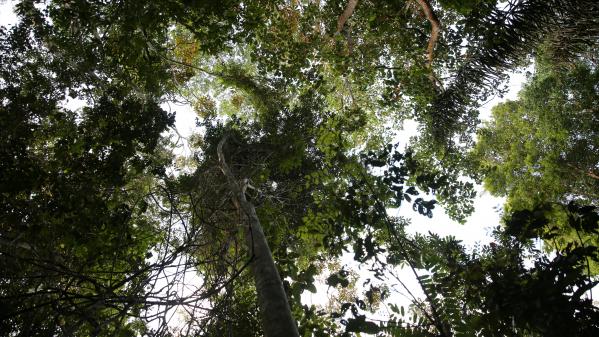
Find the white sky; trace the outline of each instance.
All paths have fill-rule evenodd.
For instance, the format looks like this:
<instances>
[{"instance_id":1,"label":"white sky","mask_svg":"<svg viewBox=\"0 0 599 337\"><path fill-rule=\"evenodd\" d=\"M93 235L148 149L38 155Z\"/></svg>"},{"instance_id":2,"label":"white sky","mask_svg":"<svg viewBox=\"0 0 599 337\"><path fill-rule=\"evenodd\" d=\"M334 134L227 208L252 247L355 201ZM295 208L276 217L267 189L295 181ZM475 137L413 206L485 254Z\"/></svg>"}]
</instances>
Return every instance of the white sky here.
<instances>
[{"instance_id":1,"label":"white sky","mask_svg":"<svg viewBox=\"0 0 599 337\"><path fill-rule=\"evenodd\" d=\"M0 26L10 26L14 25L17 21L17 19L15 15L13 10L14 4L12 1L0 0Z\"/></svg>"}]
</instances>

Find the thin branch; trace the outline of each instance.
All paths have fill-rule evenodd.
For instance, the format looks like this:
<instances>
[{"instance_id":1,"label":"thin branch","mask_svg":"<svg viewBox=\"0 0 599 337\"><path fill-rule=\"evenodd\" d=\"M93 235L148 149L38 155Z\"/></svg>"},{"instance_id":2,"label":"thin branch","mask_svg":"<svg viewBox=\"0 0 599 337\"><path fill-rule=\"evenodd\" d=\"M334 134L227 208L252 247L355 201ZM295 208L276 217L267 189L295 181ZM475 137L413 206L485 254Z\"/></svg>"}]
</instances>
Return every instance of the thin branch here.
<instances>
[{"instance_id":1,"label":"thin branch","mask_svg":"<svg viewBox=\"0 0 599 337\"><path fill-rule=\"evenodd\" d=\"M435 304L431 295L423 283L416 269L416 266L412 260L407 248L405 245L405 238L399 235L395 229L387 213L385 205L382 202L376 195L374 188L368 180L363 172L361 172L362 177L366 184L366 187L370 190L372 197L373 195L375 209L377 209L383 215L388 231L395 240L401 253L404 257L411 271L424 294L431 309L430 315L427 311L422 312L426 317L437 329L441 337L450 337L452 336L451 332L445 329L444 323L439 314L439 310Z\"/></svg>"}]
</instances>

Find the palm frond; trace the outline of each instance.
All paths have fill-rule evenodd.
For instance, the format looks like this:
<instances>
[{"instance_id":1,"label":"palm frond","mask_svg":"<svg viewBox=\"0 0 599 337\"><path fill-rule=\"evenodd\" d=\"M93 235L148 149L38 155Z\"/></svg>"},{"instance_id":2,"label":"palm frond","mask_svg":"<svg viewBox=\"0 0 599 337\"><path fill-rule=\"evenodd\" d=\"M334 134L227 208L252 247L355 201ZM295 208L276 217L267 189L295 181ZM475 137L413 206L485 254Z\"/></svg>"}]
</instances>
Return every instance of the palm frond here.
<instances>
[{"instance_id":1,"label":"palm frond","mask_svg":"<svg viewBox=\"0 0 599 337\"><path fill-rule=\"evenodd\" d=\"M599 2L592 0L569 1L565 0L512 0L502 9L495 9L480 22L482 30L480 43L474 44L465 55L470 55L465 63L458 71L452 82L438 94L428 109L427 116L429 132L435 143L452 146L451 138L459 133L463 135L472 132L477 124L477 116L476 112L477 102L487 99L492 94L497 93L497 88L506 78L506 72L515 68L531 55L539 44L548 40L556 52L563 57L571 57L576 51L597 43L599 39Z\"/></svg>"}]
</instances>

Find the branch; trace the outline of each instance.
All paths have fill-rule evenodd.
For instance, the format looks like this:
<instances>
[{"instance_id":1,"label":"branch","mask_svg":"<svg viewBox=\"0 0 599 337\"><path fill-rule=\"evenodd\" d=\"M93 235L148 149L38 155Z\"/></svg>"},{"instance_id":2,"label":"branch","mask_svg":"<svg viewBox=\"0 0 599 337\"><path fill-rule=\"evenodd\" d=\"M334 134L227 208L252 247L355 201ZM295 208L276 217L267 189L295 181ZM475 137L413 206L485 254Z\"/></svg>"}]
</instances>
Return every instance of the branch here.
<instances>
[{"instance_id":1,"label":"branch","mask_svg":"<svg viewBox=\"0 0 599 337\"><path fill-rule=\"evenodd\" d=\"M19 242L17 243L18 238L14 240L10 241L2 238L0 238L0 245L9 246L15 248L21 248L30 251L32 250L31 246L27 243L23 242Z\"/></svg>"},{"instance_id":2,"label":"branch","mask_svg":"<svg viewBox=\"0 0 599 337\"><path fill-rule=\"evenodd\" d=\"M349 0L349 1L344 11L339 17L337 23L337 27L336 34L341 32L346 22L351 16L353 13L358 2L358 0Z\"/></svg>"},{"instance_id":3,"label":"branch","mask_svg":"<svg viewBox=\"0 0 599 337\"><path fill-rule=\"evenodd\" d=\"M586 172L586 175L594 179L595 179L599 180L599 175L598 175L592 171L590 170Z\"/></svg>"},{"instance_id":4,"label":"branch","mask_svg":"<svg viewBox=\"0 0 599 337\"><path fill-rule=\"evenodd\" d=\"M419 4L423 11L428 21L430 22L432 27L431 34L427 48L427 52L428 66L431 68L434 57L434 49L439 37L439 35L441 28L441 24L432 8L431 3L427 0L414 0Z\"/></svg>"},{"instance_id":5,"label":"branch","mask_svg":"<svg viewBox=\"0 0 599 337\"><path fill-rule=\"evenodd\" d=\"M581 173L589 177L594 179L599 180L599 174L595 173L592 169L590 169L586 171L583 169L579 167L572 164L568 164L566 165Z\"/></svg>"}]
</instances>

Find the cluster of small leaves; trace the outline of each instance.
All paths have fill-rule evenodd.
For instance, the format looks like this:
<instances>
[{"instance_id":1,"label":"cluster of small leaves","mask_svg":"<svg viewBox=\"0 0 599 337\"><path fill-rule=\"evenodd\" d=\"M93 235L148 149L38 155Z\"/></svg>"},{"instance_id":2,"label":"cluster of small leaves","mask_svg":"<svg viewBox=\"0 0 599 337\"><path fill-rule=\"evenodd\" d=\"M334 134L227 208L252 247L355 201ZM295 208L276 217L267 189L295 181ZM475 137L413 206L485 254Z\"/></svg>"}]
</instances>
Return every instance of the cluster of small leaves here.
<instances>
[{"instance_id":1,"label":"cluster of small leaves","mask_svg":"<svg viewBox=\"0 0 599 337\"><path fill-rule=\"evenodd\" d=\"M399 152L390 145L378 153L373 151L363 155L364 163L370 167L383 170L381 184L389 187L393 200L392 206L399 207L404 200L412 204L413 210L430 218L437 202L436 200L426 200L421 197L414 198L422 193L432 194L441 200L452 218L463 222L473 210L472 201L475 195L473 183L453 180L454 172L447 173L437 168L432 168L416 158L413 152L409 150L404 153ZM405 188L405 184L414 185Z\"/></svg>"}]
</instances>

